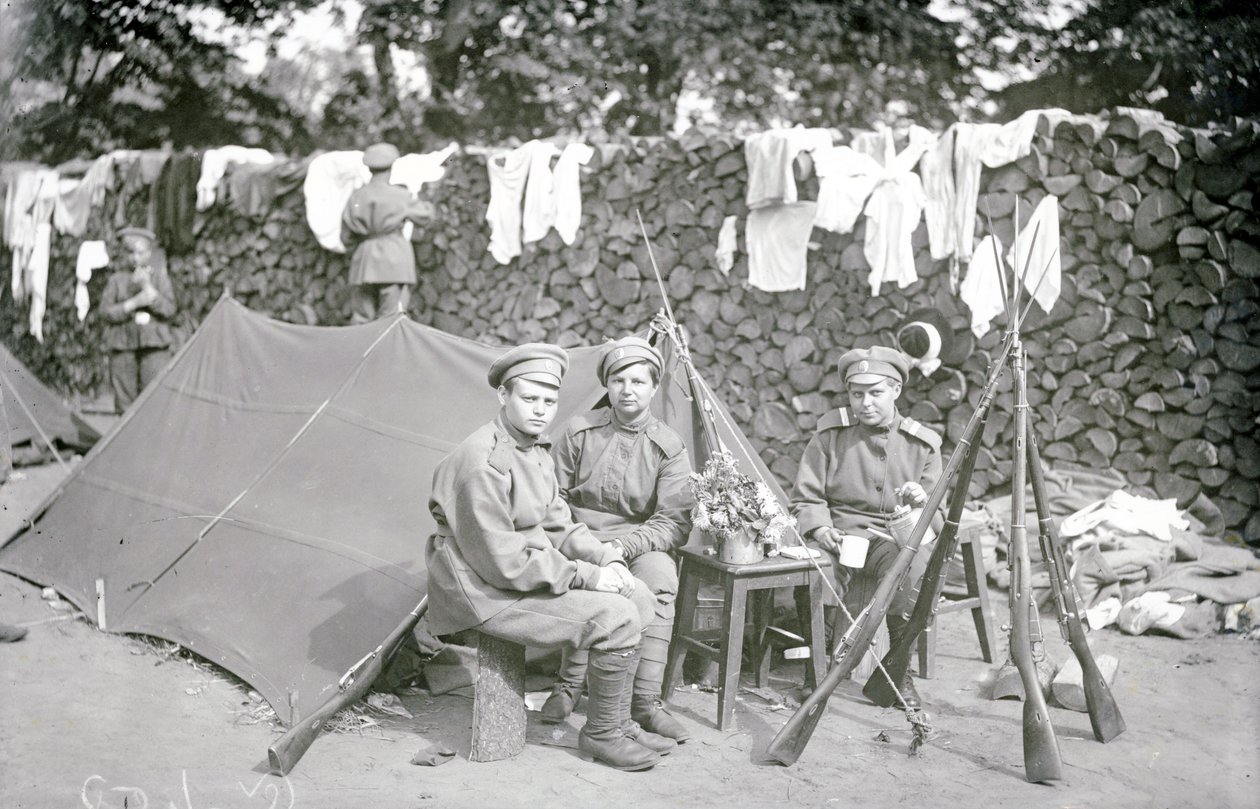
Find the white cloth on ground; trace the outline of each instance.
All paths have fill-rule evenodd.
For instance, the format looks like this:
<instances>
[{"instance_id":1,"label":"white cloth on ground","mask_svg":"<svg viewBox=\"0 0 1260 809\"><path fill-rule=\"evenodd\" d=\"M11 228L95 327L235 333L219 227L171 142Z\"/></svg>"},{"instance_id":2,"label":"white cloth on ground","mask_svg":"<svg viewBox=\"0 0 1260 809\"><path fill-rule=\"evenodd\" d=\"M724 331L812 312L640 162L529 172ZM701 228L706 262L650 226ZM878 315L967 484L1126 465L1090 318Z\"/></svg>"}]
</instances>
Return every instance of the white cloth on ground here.
<instances>
[{"instance_id":1,"label":"white cloth on ground","mask_svg":"<svg viewBox=\"0 0 1260 809\"><path fill-rule=\"evenodd\" d=\"M530 156L529 170L524 193L524 209L522 213L522 234L524 243L532 243L544 238L556 221L556 206L554 176L551 166L551 161L560 151L558 147L549 142L534 141Z\"/></svg>"},{"instance_id":2,"label":"white cloth on ground","mask_svg":"<svg viewBox=\"0 0 1260 809\"><path fill-rule=\"evenodd\" d=\"M960 286L959 296L968 306L971 312L971 329L977 338L984 336L990 329L990 321L1005 310L1005 304L1001 291L1000 271L997 257L1002 251L1001 241L995 236L990 234L981 241L970 260L966 274Z\"/></svg>"},{"instance_id":3,"label":"white cloth on ground","mask_svg":"<svg viewBox=\"0 0 1260 809\"><path fill-rule=\"evenodd\" d=\"M490 183L490 197L485 217L491 229L489 250L499 264L509 264L514 257L521 255L522 200L531 163L531 155L538 141L532 141L512 150L487 155L487 167Z\"/></svg>"},{"instance_id":4,"label":"white cloth on ground","mask_svg":"<svg viewBox=\"0 0 1260 809\"><path fill-rule=\"evenodd\" d=\"M813 227L817 204L811 200L750 210L745 227L745 236L749 259L749 285L770 292L801 290L805 288L807 272L806 260L809 240Z\"/></svg>"},{"instance_id":5,"label":"white cloth on ground","mask_svg":"<svg viewBox=\"0 0 1260 809\"><path fill-rule=\"evenodd\" d=\"M815 151L832 147L832 134L826 129L797 127L789 129L775 129L753 135L745 140L744 147L748 176L746 203L750 210L771 205L796 202L798 198L793 167L794 159L803 151Z\"/></svg>"},{"instance_id":6,"label":"white cloth on ground","mask_svg":"<svg viewBox=\"0 0 1260 809\"><path fill-rule=\"evenodd\" d=\"M81 242L76 261L76 283L74 295L74 301L78 320L82 323L90 309L90 300L87 285L91 279L93 271L108 266L109 260L105 242L97 240Z\"/></svg>"},{"instance_id":7,"label":"white cloth on ground","mask_svg":"<svg viewBox=\"0 0 1260 809\"><path fill-rule=\"evenodd\" d=\"M327 250L339 253L347 252L340 236L342 214L351 194L370 179L372 173L363 163L363 153L359 151L333 151L319 155L310 162L303 186L307 222L318 243Z\"/></svg>"},{"instance_id":8,"label":"white cloth on ground","mask_svg":"<svg viewBox=\"0 0 1260 809\"><path fill-rule=\"evenodd\" d=\"M718 237L718 244L715 254L719 270L724 274L728 274L733 267L737 250L737 232L736 228L737 218L734 214L724 218Z\"/></svg>"},{"instance_id":9,"label":"white cloth on ground","mask_svg":"<svg viewBox=\"0 0 1260 809\"><path fill-rule=\"evenodd\" d=\"M1065 537L1077 537L1098 526L1103 524L1115 531L1128 534L1145 534L1166 542L1172 541L1172 528L1183 530L1189 528L1189 522L1177 507L1175 499L1154 500L1130 494L1122 490L1116 490L1102 500L1095 502L1062 519L1060 534Z\"/></svg>"},{"instance_id":10,"label":"white cloth on ground","mask_svg":"<svg viewBox=\"0 0 1260 809\"><path fill-rule=\"evenodd\" d=\"M1026 225L1019 235L1017 256L1014 244L1007 253L1007 260L1014 272L1023 274L1025 288L1031 295L1036 289L1035 300L1044 312L1050 312L1061 293L1060 221L1057 196L1047 195L1038 204Z\"/></svg>"},{"instance_id":11,"label":"white cloth on ground","mask_svg":"<svg viewBox=\"0 0 1260 809\"><path fill-rule=\"evenodd\" d=\"M554 225L562 241L568 246L574 243L581 222L582 202L580 182L581 166L586 165L594 155L594 149L585 143L574 142L566 145L559 158L554 169L555 220Z\"/></svg>"},{"instance_id":12,"label":"white cloth on ground","mask_svg":"<svg viewBox=\"0 0 1260 809\"><path fill-rule=\"evenodd\" d=\"M224 176L229 165L236 164L246 164L265 165L275 162L276 158L268 150L232 145L206 150L202 155L201 174L196 186L196 210L204 211L212 207L216 200L219 184Z\"/></svg>"}]
</instances>

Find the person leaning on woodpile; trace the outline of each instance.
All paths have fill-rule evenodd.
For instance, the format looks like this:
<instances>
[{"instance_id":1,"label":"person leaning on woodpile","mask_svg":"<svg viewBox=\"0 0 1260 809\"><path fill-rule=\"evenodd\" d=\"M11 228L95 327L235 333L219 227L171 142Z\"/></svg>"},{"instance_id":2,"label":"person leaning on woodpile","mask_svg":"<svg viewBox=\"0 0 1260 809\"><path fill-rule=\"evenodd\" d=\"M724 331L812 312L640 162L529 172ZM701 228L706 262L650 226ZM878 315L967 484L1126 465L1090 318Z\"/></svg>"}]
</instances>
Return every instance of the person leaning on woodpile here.
<instances>
[{"instance_id":1,"label":"person leaning on woodpile","mask_svg":"<svg viewBox=\"0 0 1260 809\"><path fill-rule=\"evenodd\" d=\"M391 168L400 156L398 149L390 143L376 143L364 150L363 161L372 174L368 183L352 192L342 213L341 240L351 255L349 283L351 292L351 323L365 323L374 319L406 311L417 279L415 256L411 242L403 235L406 222L418 223L433 217L434 207L426 201L415 199L405 187L390 183Z\"/></svg>"},{"instance_id":2,"label":"person leaning on woodpile","mask_svg":"<svg viewBox=\"0 0 1260 809\"><path fill-rule=\"evenodd\" d=\"M899 412L896 405L909 372L909 362L903 353L886 346L847 351L837 362L837 372L843 377L850 405L824 415L803 454L792 493L792 505L801 533L830 555L837 588L849 613L855 617L870 600L881 579L892 567L900 549L887 532L887 521L896 506L903 504L921 508L942 473L941 439L936 433ZM930 541L943 527L943 515L938 512L932 519L932 528L915 557L907 580L892 601L885 620L894 646L905 630L930 553ZM840 548L847 534L870 539L863 568L852 572L839 564ZM920 700L908 669L901 682L896 684L908 707L919 707Z\"/></svg>"},{"instance_id":3,"label":"person leaning on woodpile","mask_svg":"<svg viewBox=\"0 0 1260 809\"><path fill-rule=\"evenodd\" d=\"M496 418L467 437L435 470L429 507L438 527L426 543L431 631L440 636L471 629L515 643L539 648L589 652L587 721L579 733L578 750L583 756L622 770L642 770L654 766L676 743L642 729L630 720L631 694L639 659L642 628L652 623L657 601L649 585L633 577L615 544L600 542L585 525L574 521L559 491L548 443L540 439L556 413L560 384L569 364L566 352L555 345L531 343L510 350L494 361L487 377L502 406Z\"/></svg>"},{"instance_id":4,"label":"person leaning on woodpile","mask_svg":"<svg viewBox=\"0 0 1260 809\"><path fill-rule=\"evenodd\" d=\"M560 495L568 502L575 520L588 526L597 538L619 550L633 575L648 586L655 599L655 616L643 629L642 654L633 687L631 718L647 730L681 743L690 737L686 729L664 709L660 695L672 632L678 584L677 562L669 553L688 542L692 499L686 485L692 467L682 437L650 412L650 404L658 388L663 364L659 351L642 338L629 335L604 347L597 368L598 380L607 389L608 405L572 418L553 450ZM558 723L566 719L580 696L588 665L585 651L564 651L557 684L541 711L543 722Z\"/></svg>"},{"instance_id":5,"label":"person leaning on woodpile","mask_svg":"<svg viewBox=\"0 0 1260 809\"><path fill-rule=\"evenodd\" d=\"M104 346L109 354L109 369L116 413L122 414L169 362L174 338L171 322L176 313L176 301L163 254L157 248L157 238L150 229L128 226L117 232L126 256L126 264L110 276L103 291L99 309L107 324L104 331Z\"/></svg>"}]
</instances>

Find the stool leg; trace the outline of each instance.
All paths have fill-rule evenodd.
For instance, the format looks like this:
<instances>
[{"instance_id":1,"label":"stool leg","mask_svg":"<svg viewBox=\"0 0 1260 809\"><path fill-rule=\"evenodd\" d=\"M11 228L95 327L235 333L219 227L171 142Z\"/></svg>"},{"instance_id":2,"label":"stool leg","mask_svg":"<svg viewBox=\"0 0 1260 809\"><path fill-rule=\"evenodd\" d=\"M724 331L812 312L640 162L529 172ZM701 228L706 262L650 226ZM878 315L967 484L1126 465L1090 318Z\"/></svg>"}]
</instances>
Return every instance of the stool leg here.
<instances>
[{"instance_id":1,"label":"stool leg","mask_svg":"<svg viewBox=\"0 0 1260 809\"><path fill-rule=\"evenodd\" d=\"M768 683L773 649L768 637L768 628L773 617L774 590L769 589L751 591L749 598L752 602L753 620L756 644L755 657L756 664L755 673L755 682L757 687L763 687Z\"/></svg>"},{"instance_id":2,"label":"stool leg","mask_svg":"<svg viewBox=\"0 0 1260 809\"><path fill-rule=\"evenodd\" d=\"M811 690L817 686L824 676L830 664L830 654L827 648L824 610L822 600L822 583L821 576L817 570L812 570L810 574L807 588L809 601L809 629L811 637L810 664L807 668L807 684ZM810 678L814 682L808 682Z\"/></svg>"},{"instance_id":3,"label":"stool leg","mask_svg":"<svg viewBox=\"0 0 1260 809\"><path fill-rule=\"evenodd\" d=\"M740 676L747 596L747 584L741 580L728 576L724 586L728 611L722 632L722 657L719 676L722 684L719 697L717 726L719 730L725 730L733 715Z\"/></svg>"},{"instance_id":4,"label":"stool leg","mask_svg":"<svg viewBox=\"0 0 1260 809\"><path fill-rule=\"evenodd\" d=\"M685 558L681 564L679 590L676 605L674 629L667 660L661 695L662 699L667 700L679 683L687 653L687 646L680 641L685 636L690 636L693 631L700 583L699 579L693 575Z\"/></svg>"},{"instance_id":5,"label":"stool leg","mask_svg":"<svg viewBox=\"0 0 1260 809\"><path fill-rule=\"evenodd\" d=\"M988 588L984 576L982 547L978 540L965 542L966 549L964 553L964 570L969 597L975 597L979 604L971 610L981 648L983 660L988 663L994 662L994 652L997 647L996 634L990 619L991 615Z\"/></svg>"}]
</instances>

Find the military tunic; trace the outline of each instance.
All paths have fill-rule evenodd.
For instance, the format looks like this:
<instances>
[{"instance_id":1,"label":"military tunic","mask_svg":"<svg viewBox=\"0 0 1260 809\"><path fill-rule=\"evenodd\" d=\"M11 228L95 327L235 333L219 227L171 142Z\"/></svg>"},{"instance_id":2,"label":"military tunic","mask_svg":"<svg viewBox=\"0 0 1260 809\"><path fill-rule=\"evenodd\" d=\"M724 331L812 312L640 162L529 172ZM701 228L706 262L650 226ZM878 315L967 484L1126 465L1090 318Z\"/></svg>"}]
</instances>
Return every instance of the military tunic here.
<instances>
[{"instance_id":1,"label":"military tunic","mask_svg":"<svg viewBox=\"0 0 1260 809\"><path fill-rule=\"evenodd\" d=\"M341 233L342 242L352 254L349 283L353 285L370 284L415 284L417 279L415 256L411 243L403 235L403 227L410 217L413 200L407 189L401 186L370 182L352 193L342 214Z\"/></svg>"},{"instance_id":2,"label":"military tunic","mask_svg":"<svg viewBox=\"0 0 1260 809\"><path fill-rule=\"evenodd\" d=\"M801 534L807 536L818 528L835 527L843 533L869 535L867 528L886 534L888 517L901 501L894 491L908 482L918 482L929 495L942 474L941 437L912 419L895 412L889 425L874 428L861 424L847 407L823 416L802 457L791 501ZM830 554L837 584L853 614L869 601L880 578L890 569L897 555L897 546L890 539L872 539L865 566L849 586L849 569L840 565L836 554ZM903 587L890 609L890 614L905 613L913 604L914 587ZM912 564L910 582L921 578L927 563L926 542ZM935 533L940 531L944 522L939 509L931 521Z\"/></svg>"},{"instance_id":3,"label":"military tunic","mask_svg":"<svg viewBox=\"0 0 1260 809\"><path fill-rule=\"evenodd\" d=\"M648 411L638 425L621 425L615 421L611 408L603 407L572 419L553 450L560 495L569 503L575 520L586 524L601 541L616 540L624 549L626 560L654 551L670 551L685 544L690 533L692 499L686 485L691 470L687 449L679 434Z\"/></svg>"},{"instance_id":4,"label":"military tunic","mask_svg":"<svg viewBox=\"0 0 1260 809\"><path fill-rule=\"evenodd\" d=\"M574 522L557 488L553 463L546 447L513 430L501 415L466 438L435 470L429 508L439 526L425 546L430 596L429 621L435 634L447 634L475 627L510 640L545 647L590 647L627 648L638 644L640 626L652 617L653 599L645 586L638 587L632 600L613 593L591 592L599 580L600 567L619 561L614 549L596 539L584 525Z\"/></svg>"}]
</instances>

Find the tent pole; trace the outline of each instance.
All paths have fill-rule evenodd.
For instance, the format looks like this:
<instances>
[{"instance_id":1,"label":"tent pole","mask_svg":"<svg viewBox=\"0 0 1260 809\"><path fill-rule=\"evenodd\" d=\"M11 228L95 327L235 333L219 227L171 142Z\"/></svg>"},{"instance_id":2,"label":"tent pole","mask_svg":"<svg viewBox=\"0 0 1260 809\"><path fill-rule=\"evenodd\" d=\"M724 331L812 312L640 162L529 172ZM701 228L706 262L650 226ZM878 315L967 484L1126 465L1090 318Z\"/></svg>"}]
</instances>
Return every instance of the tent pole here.
<instances>
[{"instance_id":1,"label":"tent pole","mask_svg":"<svg viewBox=\"0 0 1260 809\"><path fill-rule=\"evenodd\" d=\"M32 423L41 437L63 469L69 471L70 467L55 447L54 441L50 438L29 407L21 398L6 374L0 372L0 379L26 416Z\"/></svg>"},{"instance_id":2,"label":"tent pole","mask_svg":"<svg viewBox=\"0 0 1260 809\"><path fill-rule=\"evenodd\" d=\"M330 403L344 392L356 378L367 359L384 338L401 322L403 318L395 318L369 346L336 391L321 403L294 435L257 476L210 521L198 534L196 539L150 581L137 583L151 588L183 559L218 524L225 519L226 515L259 483L274 469L326 409Z\"/></svg>"}]
</instances>

